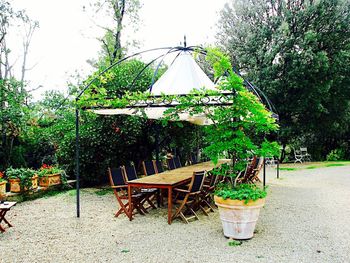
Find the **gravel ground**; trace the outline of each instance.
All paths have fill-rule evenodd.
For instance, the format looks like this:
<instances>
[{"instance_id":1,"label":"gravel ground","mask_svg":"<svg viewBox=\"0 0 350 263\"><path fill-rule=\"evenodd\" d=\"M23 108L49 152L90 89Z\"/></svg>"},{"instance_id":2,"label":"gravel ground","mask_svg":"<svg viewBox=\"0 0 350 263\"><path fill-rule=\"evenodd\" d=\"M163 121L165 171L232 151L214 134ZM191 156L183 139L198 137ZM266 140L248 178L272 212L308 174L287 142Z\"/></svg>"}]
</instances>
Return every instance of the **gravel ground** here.
<instances>
[{"instance_id":1,"label":"gravel ground","mask_svg":"<svg viewBox=\"0 0 350 263\"><path fill-rule=\"evenodd\" d=\"M223 235L217 210L208 217L201 214L200 219L187 225L178 220L169 226L166 221L167 209L155 209L145 216L138 215L130 223L124 215L117 218L113 216L117 207L115 198L111 192L102 196L96 195L96 189L83 189L81 196L81 219L75 218L75 197L73 192L68 192L52 197L39 199L18 204L9 212L7 217L14 226L0 236L0 262L152 262L350 262L350 189L350 166L344 166L292 171L281 171L281 180L274 179L275 171L268 168L269 193L265 208L261 212L254 238L244 242L239 246L228 246L228 240Z\"/></svg>"}]
</instances>

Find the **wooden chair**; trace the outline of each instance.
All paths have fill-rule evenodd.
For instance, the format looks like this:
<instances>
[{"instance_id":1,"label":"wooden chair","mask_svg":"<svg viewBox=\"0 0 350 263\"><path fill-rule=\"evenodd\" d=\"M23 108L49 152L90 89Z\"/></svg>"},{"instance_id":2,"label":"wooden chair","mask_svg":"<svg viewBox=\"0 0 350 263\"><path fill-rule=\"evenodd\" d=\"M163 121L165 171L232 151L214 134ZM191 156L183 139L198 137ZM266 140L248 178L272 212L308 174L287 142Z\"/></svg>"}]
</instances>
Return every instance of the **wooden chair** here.
<instances>
[{"instance_id":1,"label":"wooden chair","mask_svg":"<svg viewBox=\"0 0 350 263\"><path fill-rule=\"evenodd\" d=\"M174 164L174 159L172 158L168 158L166 159L167 165L169 170L173 170L176 169L175 162Z\"/></svg>"},{"instance_id":2,"label":"wooden chair","mask_svg":"<svg viewBox=\"0 0 350 263\"><path fill-rule=\"evenodd\" d=\"M190 157L190 163L193 164L197 164L198 163L198 159L196 154L194 153L192 153Z\"/></svg>"},{"instance_id":3,"label":"wooden chair","mask_svg":"<svg viewBox=\"0 0 350 263\"><path fill-rule=\"evenodd\" d=\"M260 178L258 177L261 170L264 164L264 159L263 157L257 158L259 157L254 156L250 163L247 166L245 172L238 175L235 180L235 185L237 182L242 183L250 183L261 182Z\"/></svg>"},{"instance_id":4,"label":"wooden chair","mask_svg":"<svg viewBox=\"0 0 350 263\"><path fill-rule=\"evenodd\" d=\"M181 168L182 167L179 156L177 156L173 158L173 161L175 165L175 168Z\"/></svg>"},{"instance_id":5,"label":"wooden chair","mask_svg":"<svg viewBox=\"0 0 350 263\"><path fill-rule=\"evenodd\" d=\"M220 178L220 177L215 175L211 173L208 173L208 175L205 179L200 195L200 200L199 207L207 217L209 212L214 212L214 209L212 205L214 202L213 198L213 194L215 187L215 186Z\"/></svg>"},{"instance_id":6,"label":"wooden chair","mask_svg":"<svg viewBox=\"0 0 350 263\"><path fill-rule=\"evenodd\" d=\"M153 160L153 163L155 167L156 171L156 173L160 173L164 172L164 169L162 164L161 161Z\"/></svg>"},{"instance_id":7,"label":"wooden chair","mask_svg":"<svg viewBox=\"0 0 350 263\"><path fill-rule=\"evenodd\" d=\"M143 170L145 175L147 176L152 175L157 173L156 170L155 166L153 161L143 161L142 164Z\"/></svg>"},{"instance_id":8,"label":"wooden chair","mask_svg":"<svg viewBox=\"0 0 350 263\"><path fill-rule=\"evenodd\" d=\"M141 203L144 199L144 195L141 193L133 193L131 197L133 205L133 209L131 210L129 209L130 205L128 201L128 195L127 184L124 176L121 167L117 168L108 168L108 174L110 182L111 187L113 190L118 202L120 207L118 211L115 213L115 217L117 217L121 214L124 213L130 218L132 214L135 209L143 216L148 211L143 207Z\"/></svg>"},{"instance_id":9,"label":"wooden chair","mask_svg":"<svg viewBox=\"0 0 350 263\"><path fill-rule=\"evenodd\" d=\"M190 219L199 219L199 218L194 210L199 204L199 196L201 192L206 174L205 171L194 172L190 183L188 189L174 188L175 198L175 204L179 204L178 208L173 216L173 219L180 217L185 223L189 223ZM186 215L190 215L187 218Z\"/></svg>"},{"instance_id":10,"label":"wooden chair","mask_svg":"<svg viewBox=\"0 0 350 263\"><path fill-rule=\"evenodd\" d=\"M141 203L141 204L145 209L152 208L156 209L156 207L152 201L152 200L156 198L158 192L156 188L141 188L140 190L143 195L144 195L144 199ZM127 182L130 181L138 179L135 167L133 166L135 165L132 165L128 166L122 166L122 171L125 177ZM149 205L147 208L145 205L146 201Z\"/></svg>"}]
</instances>

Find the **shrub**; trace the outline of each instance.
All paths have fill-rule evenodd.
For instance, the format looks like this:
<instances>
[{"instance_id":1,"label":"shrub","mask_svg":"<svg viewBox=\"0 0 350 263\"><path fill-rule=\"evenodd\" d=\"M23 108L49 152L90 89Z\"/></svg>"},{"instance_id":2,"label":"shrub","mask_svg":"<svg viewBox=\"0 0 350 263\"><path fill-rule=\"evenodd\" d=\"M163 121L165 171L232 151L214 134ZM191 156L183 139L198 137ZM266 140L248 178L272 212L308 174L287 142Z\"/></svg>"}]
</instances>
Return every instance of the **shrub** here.
<instances>
[{"instance_id":1,"label":"shrub","mask_svg":"<svg viewBox=\"0 0 350 263\"><path fill-rule=\"evenodd\" d=\"M333 150L327 155L326 160L329 161L336 161L343 160L345 159L345 155L343 150L341 149L335 149Z\"/></svg>"}]
</instances>

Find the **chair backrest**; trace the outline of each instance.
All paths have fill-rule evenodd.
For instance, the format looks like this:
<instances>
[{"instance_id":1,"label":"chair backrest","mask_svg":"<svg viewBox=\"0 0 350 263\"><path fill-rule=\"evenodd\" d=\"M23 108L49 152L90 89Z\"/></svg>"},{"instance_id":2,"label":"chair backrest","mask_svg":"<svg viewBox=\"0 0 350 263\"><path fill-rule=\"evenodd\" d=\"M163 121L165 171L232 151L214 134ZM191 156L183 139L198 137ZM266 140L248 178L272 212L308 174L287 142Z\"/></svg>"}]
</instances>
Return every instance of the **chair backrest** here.
<instances>
[{"instance_id":1,"label":"chair backrest","mask_svg":"<svg viewBox=\"0 0 350 263\"><path fill-rule=\"evenodd\" d=\"M201 190L203 186L204 181L206 173L205 171L202 171L198 172L194 172L192 178L189 188L189 191L192 192L196 192Z\"/></svg>"},{"instance_id":2,"label":"chair backrest","mask_svg":"<svg viewBox=\"0 0 350 263\"><path fill-rule=\"evenodd\" d=\"M124 166L122 167L126 178L128 182L129 181L138 179L135 167L133 166L135 165L131 165L129 166Z\"/></svg>"},{"instance_id":3,"label":"chair backrest","mask_svg":"<svg viewBox=\"0 0 350 263\"><path fill-rule=\"evenodd\" d=\"M295 157L300 157L301 155L301 150L298 150L294 149L294 153Z\"/></svg>"},{"instance_id":4,"label":"chair backrest","mask_svg":"<svg viewBox=\"0 0 350 263\"><path fill-rule=\"evenodd\" d=\"M176 168L174 161L174 160L172 157L171 159L169 158L165 161L167 161L167 165L169 170L172 170Z\"/></svg>"},{"instance_id":5,"label":"chair backrest","mask_svg":"<svg viewBox=\"0 0 350 263\"><path fill-rule=\"evenodd\" d=\"M253 171L256 167L258 162L257 157L258 156L254 156L252 160L248 163L245 171L245 174L249 174L253 172Z\"/></svg>"},{"instance_id":6,"label":"chair backrest","mask_svg":"<svg viewBox=\"0 0 350 263\"><path fill-rule=\"evenodd\" d=\"M144 161L142 162L144 173L146 176L156 174L156 172L153 161Z\"/></svg>"},{"instance_id":7,"label":"chair backrest","mask_svg":"<svg viewBox=\"0 0 350 263\"><path fill-rule=\"evenodd\" d=\"M125 186L126 184L125 178L123 174L122 168L120 167L118 168L108 168L108 172L111 186Z\"/></svg>"},{"instance_id":8,"label":"chair backrest","mask_svg":"<svg viewBox=\"0 0 350 263\"><path fill-rule=\"evenodd\" d=\"M303 154L308 154L308 151L306 147L300 147L300 153Z\"/></svg>"},{"instance_id":9,"label":"chair backrest","mask_svg":"<svg viewBox=\"0 0 350 263\"><path fill-rule=\"evenodd\" d=\"M163 166L161 162L162 161L153 160L153 163L156 169L157 174L158 173L160 173L164 172Z\"/></svg>"},{"instance_id":10,"label":"chair backrest","mask_svg":"<svg viewBox=\"0 0 350 263\"><path fill-rule=\"evenodd\" d=\"M197 164L198 162L197 154L193 153L192 152L190 159L192 164Z\"/></svg>"},{"instance_id":11,"label":"chair backrest","mask_svg":"<svg viewBox=\"0 0 350 263\"><path fill-rule=\"evenodd\" d=\"M175 168L181 168L182 167L179 156L177 156L173 158L175 166Z\"/></svg>"}]
</instances>

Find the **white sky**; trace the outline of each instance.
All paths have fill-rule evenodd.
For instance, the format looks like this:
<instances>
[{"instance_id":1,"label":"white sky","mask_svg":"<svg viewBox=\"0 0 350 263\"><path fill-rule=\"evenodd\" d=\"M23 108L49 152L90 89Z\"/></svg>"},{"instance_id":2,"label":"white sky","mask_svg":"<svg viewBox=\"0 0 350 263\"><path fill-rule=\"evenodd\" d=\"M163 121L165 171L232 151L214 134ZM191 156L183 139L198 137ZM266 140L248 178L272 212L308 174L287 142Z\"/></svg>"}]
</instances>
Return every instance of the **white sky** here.
<instances>
[{"instance_id":1,"label":"white sky","mask_svg":"<svg viewBox=\"0 0 350 263\"><path fill-rule=\"evenodd\" d=\"M88 0L61 0L57 1L49 0L11 0L11 4L16 9L25 9L31 18L39 21L40 27L35 33L31 45L27 66L37 65L32 70L27 72L26 80L30 81L29 89L42 85L43 87L32 94L37 99L45 90L54 89L66 91L68 77L77 71L84 75L90 73L92 69L85 60L97 58L97 53L100 48L100 44L95 38L101 36L101 32L83 10L83 5L88 6ZM140 12L141 23L138 32L124 34L124 39L127 34L132 38L141 42L140 50L159 47L179 45L183 40L183 36L187 35L187 45L200 45L215 42L216 25L218 18L218 13L223 7L227 0L140 0L143 6ZM17 55L14 47L12 57L17 59L21 45L18 41L10 44L18 46ZM137 51L132 49L130 53Z\"/></svg>"}]
</instances>

